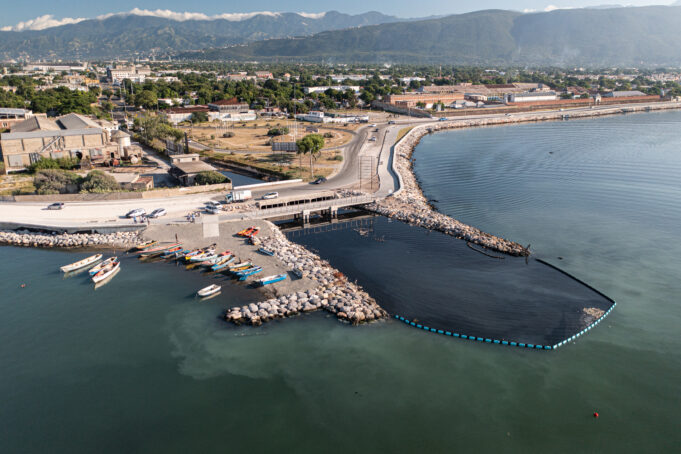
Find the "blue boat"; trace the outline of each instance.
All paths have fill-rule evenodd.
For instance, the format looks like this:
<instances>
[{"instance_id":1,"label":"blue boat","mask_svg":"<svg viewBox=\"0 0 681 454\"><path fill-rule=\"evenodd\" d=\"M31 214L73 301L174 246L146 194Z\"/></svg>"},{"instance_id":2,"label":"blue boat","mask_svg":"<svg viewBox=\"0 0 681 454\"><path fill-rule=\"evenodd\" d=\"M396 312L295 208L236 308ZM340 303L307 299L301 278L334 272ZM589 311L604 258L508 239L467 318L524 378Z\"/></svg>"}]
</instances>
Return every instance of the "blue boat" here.
<instances>
[{"instance_id":1,"label":"blue boat","mask_svg":"<svg viewBox=\"0 0 681 454\"><path fill-rule=\"evenodd\" d=\"M250 276L261 272L262 271L262 267L258 266L254 266L245 270L236 272L237 273L234 274L238 276L240 281L244 281L245 280Z\"/></svg>"},{"instance_id":2,"label":"blue boat","mask_svg":"<svg viewBox=\"0 0 681 454\"><path fill-rule=\"evenodd\" d=\"M274 256L274 251L268 249L264 247L260 247L258 250L259 252L269 256Z\"/></svg>"},{"instance_id":3,"label":"blue boat","mask_svg":"<svg viewBox=\"0 0 681 454\"><path fill-rule=\"evenodd\" d=\"M211 266L211 270L214 271L218 271L223 269L229 266L236 258L237 257L232 256L232 257L225 261Z\"/></svg>"},{"instance_id":4,"label":"blue boat","mask_svg":"<svg viewBox=\"0 0 681 454\"><path fill-rule=\"evenodd\" d=\"M271 284L285 280L287 276L287 274L277 274L279 275L274 275L263 278L256 281L257 285L263 286Z\"/></svg>"}]
</instances>

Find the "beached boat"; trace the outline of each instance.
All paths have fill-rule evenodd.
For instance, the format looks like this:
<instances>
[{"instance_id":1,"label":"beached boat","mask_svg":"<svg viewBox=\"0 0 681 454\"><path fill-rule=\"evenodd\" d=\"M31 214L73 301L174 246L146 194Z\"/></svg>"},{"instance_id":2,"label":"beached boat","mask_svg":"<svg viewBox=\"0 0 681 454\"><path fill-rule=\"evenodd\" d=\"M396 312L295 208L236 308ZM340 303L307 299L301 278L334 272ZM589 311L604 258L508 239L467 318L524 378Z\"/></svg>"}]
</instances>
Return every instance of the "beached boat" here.
<instances>
[{"instance_id":1,"label":"beached boat","mask_svg":"<svg viewBox=\"0 0 681 454\"><path fill-rule=\"evenodd\" d=\"M237 264L229 266L229 271L232 272L239 271L250 267L254 265L250 262L242 262Z\"/></svg>"},{"instance_id":2,"label":"beached boat","mask_svg":"<svg viewBox=\"0 0 681 454\"><path fill-rule=\"evenodd\" d=\"M158 253L162 253L162 252L175 247L181 246L181 243L171 243L173 244L161 245L151 248L146 249L137 253L142 255L141 256L149 254Z\"/></svg>"},{"instance_id":3,"label":"beached boat","mask_svg":"<svg viewBox=\"0 0 681 454\"><path fill-rule=\"evenodd\" d=\"M182 252L183 250L182 246L180 245L162 252L161 257L164 258L168 258L174 256L179 252Z\"/></svg>"},{"instance_id":4,"label":"beached boat","mask_svg":"<svg viewBox=\"0 0 681 454\"><path fill-rule=\"evenodd\" d=\"M258 232L259 228L255 226L252 226L248 228L241 231L237 233L238 236L247 237L248 237L252 236L254 231Z\"/></svg>"},{"instance_id":5,"label":"beached boat","mask_svg":"<svg viewBox=\"0 0 681 454\"><path fill-rule=\"evenodd\" d=\"M230 251L225 251L214 257L200 263L199 265L204 266L210 267L214 265L225 261L229 259L232 255Z\"/></svg>"},{"instance_id":6,"label":"beached boat","mask_svg":"<svg viewBox=\"0 0 681 454\"><path fill-rule=\"evenodd\" d=\"M270 256L274 256L274 251L271 250L264 247L261 247L257 250L261 253Z\"/></svg>"},{"instance_id":7,"label":"beached boat","mask_svg":"<svg viewBox=\"0 0 681 454\"><path fill-rule=\"evenodd\" d=\"M263 286L271 284L285 280L287 276L287 274L279 274L277 275L267 276L267 277L257 280L256 283L261 286Z\"/></svg>"},{"instance_id":8,"label":"beached boat","mask_svg":"<svg viewBox=\"0 0 681 454\"><path fill-rule=\"evenodd\" d=\"M113 256L103 261L96 265L88 271L89 275L92 276L96 274L100 271L105 267L118 260L117 256Z\"/></svg>"},{"instance_id":9,"label":"beached boat","mask_svg":"<svg viewBox=\"0 0 681 454\"><path fill-rule=\"evenodd\" d=\"M102 259L103 254L98 254L91 256L79 261L60 267L61 271L66 273L73 271L92 265Z\"/></svg>"},{"instance_id":10,"label":"beached boat","mask_svg":"<svg viewBox=\"0 0 681 454\"><path fill-rule=\"evenodd\" d=\"M198 296L203 297L207 297L213 295L221 291L221 286L214 284L200 290L197 292Z\"/></svg>"},{"instance_id":11,"label":"beached boat","mask_svg":"<svg viewBox=\"0 0 681 454\"><path fill-rule=\"evenodd\" d=\"M206 252L214 253L216 244L212 244L212 245L204 248L198 249L193 250L187 254L182 257L186 261L190 261L191 258L197 255L208 253Z\"/></svg>"},{"instance_id":12,"label":"beached boat","mask_svg":"<svg viewBox=\"0 0 681 454\"><path fill-rule=\"evenodd\" d=\"M249 243L255 246L257 246L261 244L261 240L256 236L250 236L248 242L249 240Z\"/></svg>"},{"instance_id":13,"label":"beached boat","mask_svg":"<svg viewBox=\"0 0 681 454\"><path fill-rule=\"evenodd\" d=\"M196 263L197 263L213 259L213 258L217 258L217 256L214 251L210 250L211 251L206 252L193 256L189 258L189 262Z\"/></svg>"},{"instance_id":14,"label":"beached boat","mask_svg":"<svg viewBox=\"0 0 681 454\"><path fill-rule=\"evenodd\" d=\"M120 261L116 261L99 270L99 272L92 276L92 280L95 284L103 281L111 277L119 271L120 267Z\"/></svg>"},{"instance_id":15,"label":"beached boat","mask_svg":"<svg viewBox=\"0 0 681 454\"><path fill-rule=\"evenodd\" d=\"M140 251L151 247L157 244L157 241L150 240L152 241L148 241L136 246L134 249Z\"/></svg>"},{"instance_id":16,"label":"beached boat","mask_svg":"<svg viewBox=\"0 0 681 454\"><path fill-rule=\"evenodd\" d=\"M236 257L232 255L229 256L222 259L222 260L211 266L211 270L214 271L218 271L223 269L229 266L232 262L236 260Z\"/></svg>"},{"instance_id":17,"label":"beached boat","mask_svg":"<svg viewBox=\"0 0 681 454\"><path fill-rule=\"evenodd\" d=\"M258 266L254 266L249 268L235 273L238 277L240 281L244 281L245 280L250 276L259 273L263 270L262 267Z\"/></svg>"}]
</instances>

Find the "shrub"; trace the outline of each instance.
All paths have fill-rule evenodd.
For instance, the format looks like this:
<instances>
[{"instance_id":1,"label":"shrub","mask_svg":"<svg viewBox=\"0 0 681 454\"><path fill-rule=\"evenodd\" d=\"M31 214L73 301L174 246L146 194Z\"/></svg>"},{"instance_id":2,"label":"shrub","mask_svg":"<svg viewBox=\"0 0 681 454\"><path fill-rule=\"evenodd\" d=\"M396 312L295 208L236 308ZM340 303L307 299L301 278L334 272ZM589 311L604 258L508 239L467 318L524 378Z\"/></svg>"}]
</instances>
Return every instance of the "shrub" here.
<instances>
[{"instance_id":1,"label":"shrub","mask_svg":"<svg viewBox=\"0 0 681 454\"><path fill-rule=\"evenodd\" d=\"M36 189L36 194L60 194L67 193L69 189L68 186L73 184L77 190L79 179L78 175L74 173L57 169L44 169L38 171L34 177L33 183Z\"/></svg>"},{"instance_id":2,"label":"shrub","mask_svg":"<svg viewBox=\"0 0 681 454\"><path fill-rule=\"evenodd\" d=\"M235 134L233 132L229 131L227 132L226 132L221 136L224 138L230 138L234 137Z\"/></svg>"},{"instance_id":3,"label":"shrub","mask_svg":"<svg viewBox=\"0 0 681 454\"><path fill-rule=\"evenodd\" d=\"M229 182L229 179L221 173L214 171L205 171L197 174L195 178L195 184L198 185L215 184L219 184Z\"/></svg>"},{"instance_id":4,"label":"shrub","mask_svg":"<svg viewBox=\"0 0 681 454\"><path fill-rule=\"evenodd\" d=\"M323 137L327 139L330 139L334 137L333 133L329 132L327 132L323 134Z\"/></svg>"},{"instance_id":5,"label":"shrub","mask_svg":"<svg viewBox=\"0 0 681 454\"><path fill-rule=\"evenodd\" d=\"M120 191L120 186L112 176L101 171L97 170L92 170L83 180L80 187L80 193L102 193Z\"/></svg>"},{"instance_id":6,"label":"shrub","mask_svg":"<svg viewBox=\"0 0 681 454\"><path fill-rule=\"evenodd\" d=\"M270 136L279 136L289 134L290 131L288 127L278 127L276 128L272 128L268 130L267 135Z\"/></svg>"},{"instance_id":7,"label":"shrub","mask_svg":"<svg viewBox=\"0 0 681 454\"><path fill-rule=\"evenodd\" d=\"M339 154L335 156L332 159L336 161L343 161L343 156Z\"/></svg>"},{"instance_id":8,"label":"shrub","mask_svg":"<svg viewBox=\"0 0 681 454\"><path fill-rule=\"evenodd\" d=\"M78 167L80 162L78 158L66 157L62 158L55 159L49 158L42 158L28 167L29 172L36 172L40 170L49 169L58 169L71 170Z\"/></svg>"}]
</instances>

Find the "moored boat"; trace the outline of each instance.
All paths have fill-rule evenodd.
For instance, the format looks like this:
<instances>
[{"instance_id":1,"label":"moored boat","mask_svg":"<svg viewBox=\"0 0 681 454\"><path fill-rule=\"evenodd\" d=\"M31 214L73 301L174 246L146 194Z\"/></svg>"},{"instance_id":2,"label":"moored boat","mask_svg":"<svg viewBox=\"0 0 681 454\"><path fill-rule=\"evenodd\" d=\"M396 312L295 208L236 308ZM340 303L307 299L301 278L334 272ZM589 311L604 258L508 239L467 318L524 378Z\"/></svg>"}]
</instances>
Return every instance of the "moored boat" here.
<instances>
[{"instance_id":1,"label":"moored boat","mask_svg":"<svg viewBox=\"0 0 681 454\"><path fill-rule=\"evenodd\" d=\"M146 254L152 254L158 252L159 254L171 248L181 246L181 243L171 243L173 244L162 245L151 248L146 249L137 253L142 256Z\"/></svg>"},{"instance_id":2,"label":"moored boat","mask_svg":"<svg viewBox=\"0 0 681 454\"><path fill-rule=\"evenodd\" d=\"M157 244L157 241L150 240L150 241L145 242L138 245L133 249L140 251L149 248Z\"/></svg>"},{"instance_id":3,"label":"moored boat","mask_svg":"<svg viewBox=\"0 0 681 454\"><path fill-rule=\"evenodd\" d=\"M229 266L228 270L231 272L239 271L250 267L253 265L251 262L242 262L237 264Z\"/></svg>"},{"instance_id":4,"label":"moored boat","mask_svg":"<svg viewBox=\"0 0 681 454\"><path fill-rule=\"evenodd\" d=\"M93 283L98 283L103 281L117 273L120 268L120 261L115 261L106 266L102 268L99 272L92 276Z\"/></svg>"},{"instance_id":5,"label":"moored boat","mask_svg":"<svg viewBox=\"0 0 681 454\"><path fill-rule=\"evenodd\" d=\"M267 276L267 277L257 280L256 283L261 286L263 286L271 284L285 280L287 276L287 274L279 274L277 275Z\"/></svg>"},{"instance_id":6,"label":"moored boat","mask_svg":"<svg viewBox=\"0 0 681 454\"><path fill-rule=\"evenodd\" d=\"M215 264L211 266L211 270L214 271L218 271L223 269L229 266L232 262L236 260L236 256L231 255L227 257L226 257L219 261Z\"/></svg>"},{"instance_id":7,"label":"moored boat","mask_svg":"<svg viewBox=\"0 0 681 454\"><path fill-rule=\"evenodd\" d=\"M257 250L261 253L270 256L274 256L274 251L271 250L264 247L261 247Z\"/></svg>"},{"instance_id":8,"label":"moored boat","mask_svg":"<svg viewBox=\"0 0 681 454\"><path fill-rule=\"evenodd\" d=\"M103 254L97 254L92 256L91 256L76 262L60 267L61 271L66 273L80 269L86 267L95 263L102 259Z\"/></svg>"},{"instance_id":9,"label":"moored boat","mask_svg":"<svg viewBox=\"0 0 681 454\"><path fill-rule=\"evenodd\" d=\"M213 295L221 291L221 286L214 284L199 290L197 293L199 297L207 297Z\"/></svg>"},{"instance_id":10,"label":"moored boat","mask_svg":"<svg viewBox=\"0 0 681 454\"><path fill-rule=\"evenodd\" d=\"M113 256L96 265L88 271L89 275L92 276L96 274L100 271L105 267L119 259L115 256Z\"/></svg>"},{"instance_id":11,"label":"moored boat","mask_svg":"<svg viewBox=\"0 0 681 454\"><path fill-rule=\"evenodd\" d=\"M262 272L262 267L258 266L254 266L244 270L236 272L235 275L237 275L240 281L242 281L246 280L249 276Z\"/></svg>"},{"instance_id":12,"label":"moored boat","mask_svg":"<svg viewBox=\"0 0 681 454\"><path fill-rule=\"evenodd\" d=\"M168 249L169 250L164 251L161 255L162 258L167 258L175 256L177 253L183 251L183 249L181 245L176 247Z\"/></svg>"}]
</instances>

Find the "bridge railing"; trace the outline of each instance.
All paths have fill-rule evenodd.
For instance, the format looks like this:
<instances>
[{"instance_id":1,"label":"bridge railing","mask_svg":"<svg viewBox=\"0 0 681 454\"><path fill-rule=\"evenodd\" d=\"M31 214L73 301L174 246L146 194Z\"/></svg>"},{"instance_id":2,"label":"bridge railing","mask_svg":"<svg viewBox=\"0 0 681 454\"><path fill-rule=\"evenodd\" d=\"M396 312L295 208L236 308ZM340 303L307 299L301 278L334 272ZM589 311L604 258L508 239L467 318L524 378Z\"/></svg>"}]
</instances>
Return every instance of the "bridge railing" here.
<instances>
[{"instance_id":1,"label":"bridge railing","mask_svg":"<svg viewBox=\"0 0 681 454\"><path fill-rule=\"evenodd\" d=\"M366 204L374 202L377 199L371 195L364 195L360 196L355 196L305 204L263 209L257 209L246 212L232 213L221 216L225 219L260 219L285 214L291 214L300 213L304 211L315 211L332 208L340 208L350 206Z\"/></svg>"}]
</instances>

